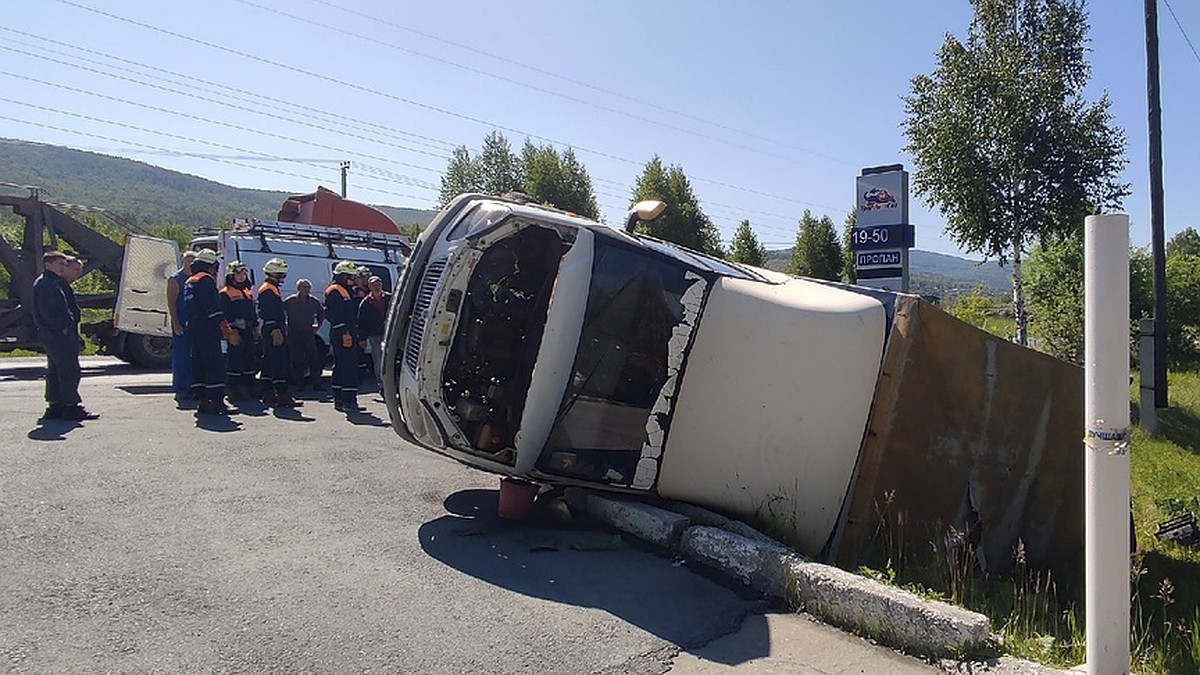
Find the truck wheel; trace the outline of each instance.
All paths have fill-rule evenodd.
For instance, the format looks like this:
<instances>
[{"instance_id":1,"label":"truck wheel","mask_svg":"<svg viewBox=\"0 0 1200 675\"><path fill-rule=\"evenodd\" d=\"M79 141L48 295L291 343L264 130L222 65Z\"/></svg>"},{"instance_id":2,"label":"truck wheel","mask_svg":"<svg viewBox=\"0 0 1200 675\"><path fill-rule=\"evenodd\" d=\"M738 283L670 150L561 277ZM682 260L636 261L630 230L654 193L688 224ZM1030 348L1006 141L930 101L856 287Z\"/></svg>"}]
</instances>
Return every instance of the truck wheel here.
<instances>
[{"instance_id":1,"label":"truck wheel","mask_svg":"<svg viewBox=\"0 0 1200 675\"><path fill-rule=\"evenodd\" d=\"M156 370L167 370L171 368L172 357L171 342L170 338L162 336L133 334L126 335L125 355L130 363L144 368Z\"/></svg>"}]
</instances>

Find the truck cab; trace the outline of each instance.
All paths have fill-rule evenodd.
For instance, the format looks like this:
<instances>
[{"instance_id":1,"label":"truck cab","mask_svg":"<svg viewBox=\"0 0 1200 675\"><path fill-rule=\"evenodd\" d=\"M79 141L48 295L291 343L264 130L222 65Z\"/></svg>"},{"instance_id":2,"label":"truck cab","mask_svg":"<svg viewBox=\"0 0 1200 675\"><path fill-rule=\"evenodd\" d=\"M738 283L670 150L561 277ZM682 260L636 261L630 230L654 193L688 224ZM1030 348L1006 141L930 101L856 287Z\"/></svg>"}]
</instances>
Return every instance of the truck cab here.
<instances>
[{"instance_id":1,"label":"truck cab","mask_svg":"<svg viewBox=\"0 0 1200 675\"><path fill-rule=\"evenodd\" d=\"M887 311L880 293L850 290L730 263L648 237L618 230L552 209L511 200L465 195L452 202L421 236L401 284L386 337L385 390L396 430L419 444L489 471L552 483L585 485L705 503L745 512L776 493L784 495L797 472L819 477L805 490L785 498L804 518L804 538L818 549L834 525L861 444L886 335ZM763 446L770 463L740 455L746 445ZM727 476L754 474L752 489L730 483Z\"/></svg>"}]
</instances>

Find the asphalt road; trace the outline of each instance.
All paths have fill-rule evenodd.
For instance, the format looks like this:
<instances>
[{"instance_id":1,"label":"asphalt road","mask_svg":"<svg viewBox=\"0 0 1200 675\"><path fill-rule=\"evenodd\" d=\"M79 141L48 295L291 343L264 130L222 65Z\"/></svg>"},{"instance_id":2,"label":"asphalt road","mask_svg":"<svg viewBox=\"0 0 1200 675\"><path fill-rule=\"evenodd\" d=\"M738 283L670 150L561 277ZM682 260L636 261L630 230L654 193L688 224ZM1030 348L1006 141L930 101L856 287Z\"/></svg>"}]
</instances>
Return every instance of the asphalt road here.
<instances>
[{"instance_id":1,"label":"asphalt road","mask_svg":"<svg viewBox=\"0 0 1200 675\"><path fill-rule=\"evenodd\" d=\"M374 393L360 396L369 413L350 420L319 400L283 416L252 407L227 423L199 424L193 413L175 410L166 374L139 372L111 358L88 358L81 390L86 406L103 416L96 421L36 423L43 406L39 359L0 359L0 672L147 672L664 673L678 662L679 672L757 671L786 640L771 637L776 623L757 596L626 537L587 524L509 523L495 517L498 479L401 442L387 425L385 409ZM822 667L822 672L873 672L934 669L871 647L844 669ZM820 648L841 655L858 639L835 632Z\"/></svg>"}]
</instances>

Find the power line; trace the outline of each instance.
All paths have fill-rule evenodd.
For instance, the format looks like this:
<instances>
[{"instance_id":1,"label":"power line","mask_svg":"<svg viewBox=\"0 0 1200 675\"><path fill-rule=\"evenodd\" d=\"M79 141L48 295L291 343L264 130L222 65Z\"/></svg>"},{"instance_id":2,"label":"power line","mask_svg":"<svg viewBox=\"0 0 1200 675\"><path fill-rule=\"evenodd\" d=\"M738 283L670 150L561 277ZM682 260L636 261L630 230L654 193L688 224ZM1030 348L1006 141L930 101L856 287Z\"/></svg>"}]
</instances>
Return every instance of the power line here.
<instances>
[{"instance_id":1,"label":"power line","mask_svg":"<svg viewBox=\"0 0 1200 675\"><path fill-rule=\"evenodd\" d=\"M274 115L261 109L254 109L231 105L227 101L219 100L214 100L209 98L196 96L190 92L173 89L152 84L139 80L125 77L53 59L47 59L52 62L77 68L134 83L139 85L173 93L178 95L189 96L197 99L256 114L264 115L278 119L301 124L305 124L303 121L291 119L283 116ZM265 161L281 161L286 158L281 158L268 155L265 153L258 153L257 156L253 155L241 155L237 156L205 154L199 153L188 153L172 150L161 150L162 153L206 159L214 159L218 158L233 159L241 159L260 162ZM792 218L779 214L731 206L715 202L706 202L711 211L718 211L725 209L734 214L731 219L740 219L745 218L747 214L752 214L765 216L769 218L776 218L786 221L791 221ZM94 96L98 96L122 103L128 105L141 107L171 114L179 115L180 113L172 110L168 110L154 106L133 101L130 101L71 87L32 78L24 78L49 86L53 86ZM190 115L182 115L184 116L214 124L220 124L227 127L236 128L251 133L261 135L272 136L293 142L311 143L311 142L282 136L247 127L243 127L222 122L205 117ZM801 202L836 212L838 210L833 208L789 198L779 197L762 192L750 190L737 186L715 181L710 181L734 190L744 191L763 196ZM432 190L437 190L433 185L405 177L401 177L400 182L406 182ZM769 225L764 225L760 220L758 227L776 231L782 234L790 234L790 229L785 227L773 227ZM185 140L212 145L219 147L231 148L233 146L226 146L199 139L176 136ZM340 130L308 124L309 126L333 133L338 133L350 136L355 136L352 134L347 134ZM166 71L123 59L116 59L116 57L109 57L129 63L132 63L163 72L171 73L171 71ZM36 58L48 58L41 55L9 49L12 51ZM400 175L391 172L382 173L379 171L374 171L375 175L388 175L394 180ZM144 130L153 133L157 133L152 130L146 130L144 128L131 125L120 125L133 129ZM392 160L378 157L374 157L367 155L382 162L392 162ZM413 167L433 172L438 170L427 167ZM320 146L336 151L340 151L340 149L329 146ZM188 76L172 73L177 76L191 79L195 79ZM407 151L413 149L402 146L396 146ZM29 34L18 31L9 31L18 33L29 36ZM11 76L18 77L24 77L10 73L4 73ZM96 54L101 54L98 52L92 52L89 50L81 50ZM94 118L96 121L107 122L98 118ZM336 160L315 160L327 162ZM604 181L604 178L597 178L598 181ZM705 180L700 177L695 180ZM614 184L618 184L614 181L608 181ZM624 183L619 185L624 188ZM619 210L624 210L624 205ZM325 114L323 111L316 111ZM0 47L1 48L10 49L6 47Z\"/></svg>"},{"instance_id":2,"label":"power line","mask_svg":"<svg viewBox=\"0 0 1200 675\"><path fill-rule=\"evenodd\" d=\"M168 148L97 134L47 124L39 122L0 115L0 119L17 123L105 141L126 144L160 152L174 152ZM243 163L231 160L212 157L198 156L198 158L257 171L268 172L294 178L298 178L318 184L322 183L326 179L318 177ZM409 194L376 188L376 192L402 198L420 201L424 198ZM208 145L212 144L204 141L196 141ZM144 130L153 133L161 133L151 130Z\"/></svg>"},{"instance_id":3,"label":"power line","mask_svg":"<svg viewBox=\"0 0 1200 675\"><path fill-rule=\"evenodd\" d=\"M410 142L445 151L457 146L450 142L340 114L335 114L293 101L266 96L259 92L250 91L119 57L112 54L89 49L0 25L0 30L120 63L126 64L142 70L160 73L182 80L192 87L197 83L209 87L209 92L219 95L225 93L232 94L234 98L246 98L267 101L287 110L319 115L329 121L361 131L374 133L383 132L394 137L404 136ZM122 68L106 63L25 43L26 47L54 53L83 62L165 81L170 80L160 76L149 75L129 68ZM24 54L47 60L42 54ZM64 64L68 66L83 69L82 65ZM102 73L110 77L120 78L110 73ZM407 149L404 145L395 147ZM127 80L138 84L137 80Z\"/></svg>"},{"instance_id":4,"label":"power line","mask_svg":"<svg viewBox=\"0 0 1200 675\"><path fill-rule=\"evenodd\" d=\"M319 125L302 119L298 119L278 114L267 108L253 108L232 103L226 100L209 98L189 91L176 89L55 59L39 54L27 52L0 44L0 49L51 62L176 95L187 97L220 106L311 128L397 148L403 150L442 159L448 159L446 155L416 149L406 146L379 140L377 138L350 133L343 130ZM49 86L145 108L178 116L193 117L189 114L132 101L10 72L0 71L3 74ZM438 173L437 169L400 162L395 162L411 168ZM218 122L232 128L241 128L231 123ZM214 120L206 118L196 118L211 122ZM305 143L312 143L309 141L299 141Z\"/></svg>"},{"instance_id":5,"label":"power line","mask_svg":"<svg viewBox=\"0 0 1200 675\"><path fill-rule=\"evenodd\" d=\"M842 159L774 139L752 133L742 129L716 122L685 112L633 97L621 92L603 88L526 63L427 33L378 17L325 0L310 0L310 2L346 12L382 24L494 60L523 68L530 71L647 107L775 145L790 148L799 152L843 163ZM422 56L428 56L419 52L412 52ZM237 0L249 4L248 0Z\"/></svg>"},{"instance_id":6,"label":"power line","mask_svg":"<svg viewBox=\"0 0 1200 675\"><path fill-rule=\"evenodd\" d=\"M28 77L0 70L0 75L23 79L58 88L162 113L172 115L238 130L262 136L270 137L302 145L308 145L344 154L344 150L309 140L295 138L220 121L200 116L132 101L90 91ZM20 105L25 105L70 115L76 113L61 111L0 97L1 100ZM405 176L402 182L419 187L432 188L430 183ZM125 124L86 116L80 116L90 120L125 126ZM425 167L396 162L401 165L433 171ZM362 155L380 161L392 161L385 158L369 155ZM253 153L267 159L279 159L263 153ZM215 146L238 150L229 146L214 144ZM140 130L159 133L137 127L132 127ZM186 138L194 142L203 142L196 139Z\"/></svg>"},{"instance_id":7,"label":"power line","mask_svg":"<svg viewBox=\"0 0 1200 675\"><path fill-rule=\"evenodd\" d=\"M328 24L324 29L343 34L358 40L372 43L494 79L537 92L640 121L698 137L707 140L732 146L744 150L787 161L795 161L793 157L774 153L680 127L657 120L634 114L626 110L603 105L568 95L560 91L537 86L532 83L500 75L389 42L380 40ZM305 24L311 21L307 18L298 16L248 0L233 0L242 4ZM806 150L800 148L800 151L834 161L840 161L835 158ZM395 24L358 12L352 12L382 23L395 26ZM547 75L553 74L541 70Z\"/></svg>"},{"instance_id":8,"label":"power line","mask_svg":"<svg viewBox=\"0 0 1200 675\"><path fill-rule=\"evenodd\" d=\"M1167 8L1184 39L1197 61L1200 62L1200 55L1197 51L1170 4L1168 0L1162 0L1167 7Z\"/></svg>"},{"instance_id":9,"label":"power line","mask_svg":"<svg viewBox=\"0 0 1200 675\"><path fill-rule=\"evenodd\" d=\"M641 165L641 162L602 151L556 140L504 125L495 124L479 118L409 99L393 94L261 57L229 47L227 47L84 5L72 0L56 0L61 3L105 17L243 58L366 93L378 96L470 122L521 135L558 146L573 148L598 156L633 165ZM777 195L698 176L692 176L691 181L704 182L753 195L791 202L805 203L794 198Z\"/></svg>"}]
</instances>

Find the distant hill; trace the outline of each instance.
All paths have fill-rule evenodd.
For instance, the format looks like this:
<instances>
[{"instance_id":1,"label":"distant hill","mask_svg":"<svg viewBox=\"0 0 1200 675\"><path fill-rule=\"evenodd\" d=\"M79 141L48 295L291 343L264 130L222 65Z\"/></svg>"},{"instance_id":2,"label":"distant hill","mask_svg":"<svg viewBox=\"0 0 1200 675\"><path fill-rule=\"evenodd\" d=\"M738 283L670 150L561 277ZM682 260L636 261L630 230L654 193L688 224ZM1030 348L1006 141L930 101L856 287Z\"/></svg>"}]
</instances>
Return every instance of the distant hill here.
<instances>
[{"instance_id":1,"label":"distant hill","mask_svg":"<svg viewBox=\"0 0 1200 675\"><path fill-rule=\"evenodd\" d=\"M911 292L924 295L947 296L970 291L982 286L988 294L1007 294L1011 288L1010 269L1000 267L994 262L982 262L949 255L914 249L910 251ZM791 255L791 249L768 251L767 268L783 271Z\"/></svg>"},{"instance_id":2,"label":"distant hill","mask_svg":"<svg viewBox=\"0 0 1200 675\"><path fill-rule=\"evenodd\" d=\"M316 185L298 185L294 193L231 187L214 181L132 160L56 146L11 139L0 139L0 183L37 186L43 189L42 199L48 202L76 204L104 209L123 220L138 224L178 223L192 228L216 226L236 218L275 218L285 198L290 195L315 191ZM397 224L419 223L423 226L433 218L434 211L385 206L380 206ZM5 194L25 195L20 188L0 186ZM12 217L10 213L0 213L0 218Z\"/></svg>"}]
</instances>

